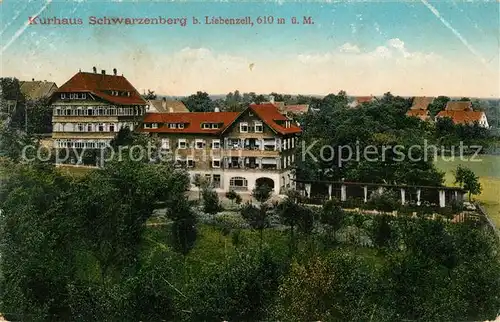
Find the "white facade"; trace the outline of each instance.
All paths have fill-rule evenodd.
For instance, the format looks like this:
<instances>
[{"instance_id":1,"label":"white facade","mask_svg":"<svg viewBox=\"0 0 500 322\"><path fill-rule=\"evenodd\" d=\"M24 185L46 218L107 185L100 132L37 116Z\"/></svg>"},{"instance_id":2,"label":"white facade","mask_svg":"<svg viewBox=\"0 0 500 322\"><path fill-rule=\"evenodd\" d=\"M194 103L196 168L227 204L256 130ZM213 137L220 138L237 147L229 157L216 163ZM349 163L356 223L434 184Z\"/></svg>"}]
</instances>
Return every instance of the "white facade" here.
<instances>
[{"instance_id":1,"label":"white facade","mask_svg":"<svg viewBox=\"0 0 500 322\"><path fill-rule=\"evenodd\" d=\"M278 171L265 171L258 169L252 170L230 169L214 169L211 171L196 171L198 170L189 171L191 178L191 191L198 191L199 188L194 185L195 176L199 176L213 181L214 175L217 180L220 178L220 184L215 186L215 190L220 193L224 193L233 190L239 193L246 193L251 194L253 189L257 186L258 181L261 181L265 183L272 183L268 180L272 180L273 188L273 194L284 194L286 189L295 188L295 183L292 171L290 170Z\"/></svg>"}]
</instances>

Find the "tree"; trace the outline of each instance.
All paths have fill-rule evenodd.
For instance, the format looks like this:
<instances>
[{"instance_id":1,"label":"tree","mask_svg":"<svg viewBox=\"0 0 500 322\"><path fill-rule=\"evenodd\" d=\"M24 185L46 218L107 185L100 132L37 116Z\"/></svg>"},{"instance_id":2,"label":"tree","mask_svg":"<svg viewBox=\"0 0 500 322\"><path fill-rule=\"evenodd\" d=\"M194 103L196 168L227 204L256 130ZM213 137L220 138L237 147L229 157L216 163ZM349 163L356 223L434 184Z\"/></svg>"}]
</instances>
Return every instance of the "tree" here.
<instances>
[{"instance_id":1,"label":"tree","mask_svg":"<svg viewBox=\"0 0 500 322\"><path fill-rule=\"evenodd\" d=\"M469 201L471 201L471 194L477 195L481 193L482 187L479 181L479 177L475 175L475 173L470 169L466 167L459 165L455 171L455 184L459 184L464 190L468 191L469 197Z\"/></svg>"},{"instance_id":2,"label":"tree","mask_svg":"<svg viewBox=\"0 0 500 322\"><path fill-rule=\"evenodd\" d=\"M372 234L372 240L374 244L378 247L388 247L392 237L392 230L390 224L390 217L384 214L382 215L376 215L374 218L371 232Z\"/></svg>"},{"instance_id":3,"label":"tree","mask_svg":"<svg viewBox=\"0 0 500 322\"><path fill-rule=\"evenodd\" d=\"M233 190L231 190L226 193L226 198L228 198L234 205L234 203L239 204L242 202L242 198L241 197L238 193Z\"/></svg>"},{"instance_id":4,"label":"tree","mask_svg":"<svg viewBox=\"0 0 500 322\"><path fill-rule=\"evenodd\" d=\"M199 91L197 93L189 96L183 99L182 101L186 106L190 112L214 112L215 105L211 98L209 97L208 93Z\"/></svg>"},{"instance_id":5,"label":"tree","mask_svg":"<svg viewBox=\"0 0 500 322\"><path fill-rule=\"evenodd\" d=\"M271 196L272 190L272 188L265 184L261 184L263 185L258 185L254 188L252 192L252 196L259 202L262 204L269 200Z\"/></svg>"},{"instance_id":6,"label":"tree","mask_svg":"<svg viewBox=\"0 0 500 322\"><path fill-rule=\"evenodd\" d=\"M204 190L208 183L204 177L203 177L199 174L195 174L193 179L193 183L198 189L198 195L200 200L201 200L202 192Z\"/></svg>"},{"instance_id":7,"label":"tree","mask_svg":"<svg viewBox=\"0 0 500 322\"><path fill-rule=\"evenodd\" d=\"M450 98L445 96L438 96L438 97L434 99L434 100L430 105L429 103L428 109L431 117L432 117L436 116L439 112L445 109L446 105L450 100Z\"/></svg>"},{"instance_id":8,"label":"tree","mask_svg":"<svg viewBox=\"0 0 500 322\"><path fill-rule=\"evenodd\" d=\"M260 242L260 248L262 251L263 236L263 232L265 228L269 226L268 217L268 209L267 205L261 203L260 207L256 207L250 203L246 203L242 208L240 212L242 216L249 224L253 229L259 230Z\"/></svg>"},{"instance_id":9,"label":"tree","mask_svg":"<svg viewBox=\"0 0 500 322\"><path fill-rule=\"evenodd\" d=\"M222 207L221 207L218 196L217 192L214 189L207 185L206 184L203 188L202 192L203 202L204 212L208 214L214 215L220 211Z\"/></svg>"},{"instance_id":10,"label":"tree","mask_svg":"<svg viewBox=\"0 0 500 322\"><path fill-rule=\"evenodd\" d=\"M148 89L148 90L147 94L143 94L143 98L146 100L155 100L157 98L157 94L156 96L155 91Z\"/></svg>"},{"instance_id":11,"label":"tree","mask_svg":"<svg viewBox=\"0 0 500 322\"><path fill-rule=\"evenodd\" d=\"M333 240L336 241L336 233L342 226L344 222L345 216L344 211L336 201L330 200L323 205L322 210L320 216L320 222L325 225L329 227L333 232Z\"/></svg>"}]
</instances>

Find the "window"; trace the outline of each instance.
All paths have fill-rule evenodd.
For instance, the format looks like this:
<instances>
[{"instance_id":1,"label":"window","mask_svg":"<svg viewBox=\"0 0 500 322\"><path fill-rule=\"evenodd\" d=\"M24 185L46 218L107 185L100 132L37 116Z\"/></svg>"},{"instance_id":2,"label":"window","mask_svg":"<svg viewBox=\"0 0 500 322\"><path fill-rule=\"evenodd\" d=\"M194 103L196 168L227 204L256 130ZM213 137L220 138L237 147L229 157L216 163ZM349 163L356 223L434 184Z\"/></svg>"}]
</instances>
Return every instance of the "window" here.
<instances>
[{"instance_id":1,"label":"window","mask_svg":"<svg viewBox=\"0 0 500 322\"><path fill-rule=\"evenodd\" d=\"M161 141L161 148L164 149L168 150L169 148L169 140L164 138L162 138Z\"/></svg>"},{"instance_id":2,"label":"window","mask_svg":"<svg viewBox=\"0 0 500 322\"><path fill-rule=\"evenodd\" d=\"M213 123L212 125L212 129L218 129L219 128L219 124L217 123Z\"/></svg>"},{"instance_id":3,"label":"window","mask_svg":"<svg viewBox=\"0 0 500 322\"><path fill-rule=\"evenodd\" d=\"M66 99L66 94L65 93L61 93L61 99Z\"/></svg>"},{"instance_id":4,"label":"window","mask_svg":"<svg viewBox=\"0 0 500 322\"><path fill-rule=\"evenodd\" d=\"M214 188L220 188L221 186L221 175L217 174L215 174L213 175L212 186Z\"/></svg>"},{"instance_id":5,"label":"window","mask_svg":"<svg viewBox=\"0 0 500 322\"><path fill-rule=\"evenodd\" d=\"M115 132L115 123L114 125L113 123L109 125L109 132Z\"/></svg>"},{"instance_id":6,"label":"window","mask_svg":"<svg viewBox=\"0 0 500 322\"><path fill-rule=\"evenodd\" d=\"M263 131L263 126L262 122L254 122L255 132L258 133L262 133Z\"/></svg>"},{"instance_id":7,"label":"window","mask_svg":"<svg viewBox=\"0 0 500 322\"><path fill-rule=\"evenodd\" d=\"M98 130L99 132L103 132L104 130L104 124L103 123L99 123L98 126Z\"/></svg>"},{"instance_id":8,"label":"window","mask_svg":"<svg viewBox=\"0 0 500 322\"><path fill-rule=\"evenodd\" d=\"M86 93L81 93L80 96L81 99L86 99Z\"/></svg>"},{"instance_id":9,"label":"window","mask_svg":"<svg viewBox=\"0 0 500 322\"><path fill-rule=\"evenodd\" d=\"M170 129L176 129L177 126L176 125L178 124L174 123L169 123L168 126Z\"/></svg>"},{"instance_id":10,"label":"window","mask_svg":"<svg viewBox=\"0 0 500 322\"><path fill-rule=\"evenodd\" d=\"M195 166L195 163L193 158L191 157L187 157L187 167L191 168Z\"/></svg>"},{"instance_id":11,"label":"window","mask_svg":"<svg viewBox=\"0 0 500 322\"><path fill-rule=\"evenodd\" d=\"M211 127L210 123L202 123L202 129L210 129Z\"/></svg>"},{"instance_id":12,"label":"window","mask_svg":"<svg viewBox=\"0 0 500 322\"><path fill-rule=\"evenodd\" d=\"M184 129L184 124L182 123L180 123L176 126L180 129Z\"/></svg>"},{"instance_id":13,"label":"window","mask_svg":"<svg viewBox=\"0 0 500 322\"><path fill-rule=\"evenodd\" d=\"M87 132L92 132L93 131L92 126L93 125L89 123L88 125L87 123Z\"/></svg>"},{"instance_id":14,"label":"window","mask_svg":"<svg viewBox=\"0 0 500 322\"><path fill-rule=\"evenodd\" d=\"M212 162L212 167L215 168L220 168L221 165L220 164L221 160L220 162L220 159L213 159Z\"/></svg>"},{"instance_id":15,"label":"window","mask_svg":"<svg viewBox=\"0 0 500 322\"><path fill-rule=\"evenodd\" d=\"M70 99L78 99L78 93L70 93Z\"/></svg>"},{"instance_id":16,"label":"window","mask_svg":"<svg viewBox=\"0 0 500 322\"><path fill-rule=\"evenodd\" d=\"M157 129L158 127L158 123L152 123L152 127L150 128Z\"/></svg>"},{"instance_id":17,"label":"window","mask_svg":"<svg viewBox=\"0 0 500 322\"><path fill-rule=\"evenodd\" d=\"M283 140L283 150L287 150L287 140L285 140L287 139Z\"/></svg>"},{"instance_id":18,"label":"window","mask_svg":"<svg viewBox=\"0 0 500 322\"><path fill-rule=\"evenodd\" d=\"M148 123L145 123L144 126L145 129L150 129L151 127L152 126Z\"/></svg>"},{"instance_id":19,"label":"window","mask_svg":"<svg viewBox=\"0 0 500 322\"><path fill-rule=\"evenodd\" d=\"M295 156L293 153L291 156L291 162L294 163ZM293 141L292 140L292 142L293 142Z\"/></svg>"},{"instance_id":20,"label":"window","mask_svg":"<svg viewBox=\"0 0 500 322\"><path fill-rule=\"evenodd\" d=\"M292 138L291 141L291 147L294 148L295 146L295 138Z\"/></svg>"},{"instance_id":21,"label":"window","mask_svg":"<svg viewBox=\"0 0 500 322\"><path fill-rule=\"evenodd\" d=\"M213 139L212 142L212 148L215 149L220 149L220 139Z\"/></svg>"},{"instance_id":22,"label":"window","mask_svg":"<svg viewBox=\"0 0 500 322\"><path fill-rule=\"evenodd\" d=\"M246 189L248 184L246 179L242 177L232 177L230 180L230 186L231 188L235 188Z\"/></svg>"},{"instance_id":23,"label":"window","mask_svg":"<svg viewBox=\"0 0 500 322\"><path fill-rule=\"evenodd\" d=\"M178 147L181 149L186 149L187 147L186 139L178 139Z\"/></svg>"},{"instance_id":24,"label":"window","mask_svg":"<svg viewBox=\"0 0 500 322\"><path fill-rule=\"evenodd\" d=\"M87 111L87 116L92 116L93 114L93 108L88 108Z\"/></svg>"},{"instance_id":25,"label":"window","mask_svg":"<svg viewBox=\"0 0 500 322\"><path fill-rule=\"evenodd\" d=\"M240 132L243 133L247 133L248 131L248 123L244 122L240 123Z\"/></svg>"},{"instance_id":26,"label":"window","mask_svg":"<svg viewBox=\"0 0 500 322\"><path fill-rule=\"evenodd\" d=\"M198 149L203 149L205 146L205 140L201 139L196 139L195 144L195 148Z\"/></svg>"},{"instance_id":27,"label":"window","mask_svg":"<svg viewBox=\"0 0 500 322\"><path fill-rule=\"evenodd\" d=\"M83 132L84 130L84 125L82 123L78 123L77 126L77 131L79 132Z\"/></svg>"}]
</instances>

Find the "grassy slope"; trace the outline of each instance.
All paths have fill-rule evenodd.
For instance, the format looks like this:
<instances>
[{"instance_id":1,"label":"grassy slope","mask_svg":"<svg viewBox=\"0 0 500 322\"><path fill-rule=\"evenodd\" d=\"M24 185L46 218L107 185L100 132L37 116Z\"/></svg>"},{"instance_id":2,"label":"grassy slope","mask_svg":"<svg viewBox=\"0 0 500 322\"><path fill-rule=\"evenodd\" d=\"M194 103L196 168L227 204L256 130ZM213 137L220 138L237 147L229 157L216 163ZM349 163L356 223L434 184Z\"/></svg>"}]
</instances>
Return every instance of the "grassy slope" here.
<instances>
[{"instance_id":1,"label":"grassy slope","mask_svg":"<svg viewBox=\"0 0 500 322\"><path fill-rule=\"evenodd\" d=\"M463 161L458 159L451 161L438 160L436 164L439 170L447 172L445 177L447 185L454 185L454 177L453 172L459 164L467 167L473 170L480 178L480 180L483 190L481 194L475 198L485 205L486 210L497 226L500 227L500 156L481 156L481 161L477 162Z\"/></svg>"}]
</instances>

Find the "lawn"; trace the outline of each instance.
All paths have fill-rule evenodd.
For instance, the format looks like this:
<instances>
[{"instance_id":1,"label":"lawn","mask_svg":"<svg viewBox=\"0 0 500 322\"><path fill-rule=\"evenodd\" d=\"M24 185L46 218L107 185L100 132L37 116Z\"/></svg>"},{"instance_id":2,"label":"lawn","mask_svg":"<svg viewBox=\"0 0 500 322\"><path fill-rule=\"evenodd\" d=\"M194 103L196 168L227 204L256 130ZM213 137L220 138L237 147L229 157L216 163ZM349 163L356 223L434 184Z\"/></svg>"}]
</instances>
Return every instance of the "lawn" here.
<instances>
[{"instance_id":1,"label":"lawn","mask_svg":"<svg viewBox=\"0 0 500 322\"><path fill-rule=\"evenodd\" d=\"M500 225L500 156L487 155L478 157L482 161L475 162L456 159L452 161L448 161L440 159L436 161L437 168L446 173L446 184L451 186L454 185L454 176L453 172L459 164L469 168L475 172L479 176L482 187L482 193L474 197L483 204L488 214L493 220L498 228Z\"/></svg>"}]
</instances>

